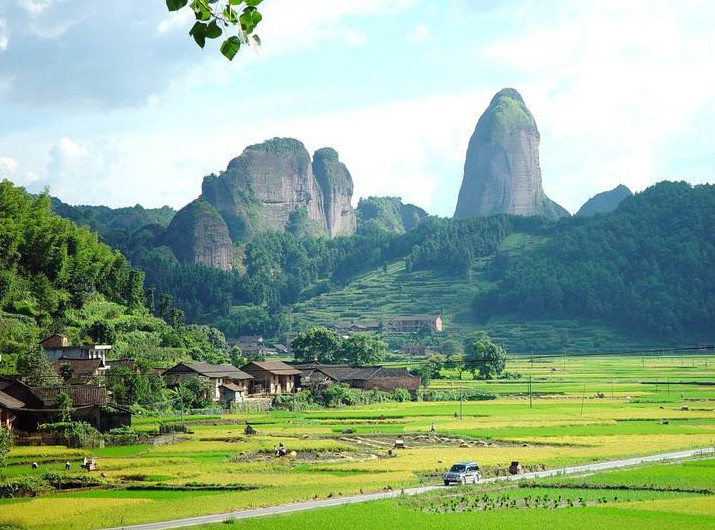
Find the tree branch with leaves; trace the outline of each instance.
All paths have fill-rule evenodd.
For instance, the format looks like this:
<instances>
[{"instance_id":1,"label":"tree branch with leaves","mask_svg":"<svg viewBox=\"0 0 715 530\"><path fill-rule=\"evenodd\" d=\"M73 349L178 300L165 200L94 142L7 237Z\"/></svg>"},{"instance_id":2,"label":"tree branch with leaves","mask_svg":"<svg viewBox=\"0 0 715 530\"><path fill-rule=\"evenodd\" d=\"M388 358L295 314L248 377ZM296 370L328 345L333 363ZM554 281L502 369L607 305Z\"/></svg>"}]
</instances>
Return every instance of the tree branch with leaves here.
<instances>
[{"instance_id":1,"label":"tree branch with leaves","mask_svg":"<svg viewBox=\"0 0 715 530\"><path fill-rule=\"evenodd\" d=\"M260 45L260 38L253 32L262 19L258 6L263 0L192 0L189 4L189 0L166 0L166 4L169 11L178 11L187 7L193 11L196 20L188 34L194 38L197 45L204 48L207 39L216 39L226 36L220 48L221 53L229 60L233 59L242 46L252 45ZM236 35L228 35L235 30Z\"/></svg>"}]
</instances>

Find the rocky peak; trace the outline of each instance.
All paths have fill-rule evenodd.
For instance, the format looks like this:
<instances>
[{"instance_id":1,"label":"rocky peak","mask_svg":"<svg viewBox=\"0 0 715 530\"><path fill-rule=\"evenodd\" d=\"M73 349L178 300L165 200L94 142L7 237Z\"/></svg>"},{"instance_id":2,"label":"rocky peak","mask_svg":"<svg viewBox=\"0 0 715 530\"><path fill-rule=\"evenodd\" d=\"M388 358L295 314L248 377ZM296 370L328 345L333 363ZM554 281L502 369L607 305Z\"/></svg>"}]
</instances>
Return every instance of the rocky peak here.
<instances>
[{"instance_id":1,"label":"rocky peak","mask_svg":"<svg viewBox=\"0 0 715 530\"><path fill-rule=\"evenodd\" d=\"M479 119L467 149L463 180L454 217L486 216L501 213L530 216L534 215L555 218L569 215L567 211L547 197L543 191L539 157L540 135L534 118L518 92L511 88L505 88L494 96L489 106Z\"/></svg>"},{"instance_id":2,"label":"rocky peak","mask_svg":"<svg viewBox=\"0 0 715 530\"><path fill-rule=\"evenodd\" d=\"M607 213L616 209L623 199L632 196L631 190L624 185L620 185L613 189L600 193L590 198L579 210L575 215L587 217L595 215L599 213Z\"/></svg>"},{"instance_id":3,"label":"rocky peak","mask_svg":"<svg viewBox=\"0 0 715 530\"><path fill-rule=\"evenodd\" d=\"M225 270L231 270L233 258L233 244L226 224L216 209L209 203L200 199L196 199L177 212L170 223L163 237L163 243L170 247L178 260L183 262L200 263L208 266Z\"/></svg>"},{"instance_id":4,"label":"rocky peak","mask_svg":"<svg viewBox=\"0 0 715 530\"><path fill-rule=\"evenodd\" d=\"M351 205L351 201L353 193L353 183L352 178L346 166L340 162L338 153L334 149L327 147L315 151L313 158L313 173L321 189L326 223L328 232L331 237L339 235L350 235L355 231L356 223L355 212Z\"/></svg>"}]
</instances>

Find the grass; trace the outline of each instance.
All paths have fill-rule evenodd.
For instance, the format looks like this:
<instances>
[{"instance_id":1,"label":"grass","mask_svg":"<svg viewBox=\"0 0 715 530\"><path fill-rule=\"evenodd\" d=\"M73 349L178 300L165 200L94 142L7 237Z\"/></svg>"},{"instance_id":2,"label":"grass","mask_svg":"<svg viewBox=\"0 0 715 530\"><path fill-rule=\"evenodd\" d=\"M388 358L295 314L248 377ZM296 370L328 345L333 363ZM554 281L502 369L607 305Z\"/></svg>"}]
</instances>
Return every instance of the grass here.
<instances>
[{"instance_id":1,"label":"grass","mask_svg":"<svg viewBox=\"0 0 715 530\"><path fill-rule=\"evenodd\" d=\"M585 478L573 478L574 487L549 488L556 478L525 484L499 484L441 490L423 495L267 517L202 526L204 530L232 527L249 530L303 528L319 527L327 529L350 528L357 530L390 527L403 528L456 529L483 528L504 530L526 528L551 528L567 530L589 528L628 528L634 530L649 530L673 525L680 529L699 529L712 528L715 503L712 495L667 491L653 491L649 483L653 477L659 477L663 488L678 487L680 471L685 468L688 483L713 483L712 472L715 461L711 459L667 465L653 465L587 477L597 483L605 478L614 489L593 489L579 487L576 482L583 482ZM625 485L631 489L615 489Z\"/></svg>"}]
</instances>

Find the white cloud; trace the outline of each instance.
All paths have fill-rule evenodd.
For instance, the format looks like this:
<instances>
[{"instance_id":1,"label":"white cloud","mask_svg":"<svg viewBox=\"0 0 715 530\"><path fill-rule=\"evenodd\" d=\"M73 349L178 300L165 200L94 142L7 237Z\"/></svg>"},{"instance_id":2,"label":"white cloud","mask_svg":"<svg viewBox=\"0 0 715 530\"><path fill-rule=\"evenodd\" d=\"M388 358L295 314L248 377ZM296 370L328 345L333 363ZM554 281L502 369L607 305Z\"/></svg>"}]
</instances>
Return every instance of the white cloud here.
<instances>
[{"instance_id":1,"label":"white cloud","mask_svg":"<svg viewBox=\"0 0 715 530\"><path fill-rule=\"evenodd\" d=\"M426 25L422 24L418 24L414 29L407 33L406 37L406 41L412 43L420 42L424 42L430 40L432 36L430 29Z\"/></svg>"},{"instance_id":2,"label":"white cloud","mask_svg":"<svg viewBox=\"0 0 715 530\"><path fill-rule=\"evenodd\" d=\"M365 44L366 36L363 31L359 31L344 23L344 19L392 14L409 9L414 3L410 0L342 0L338 2L334 0L304 0L300 2L293 0L275 0L263 4L264 21L258 27L257 32L262 40L262 56L280 55L311 48L322 42L341 42L353 45ZM363 25L366 28L370 21L366 19Z\"/></svg>"},{"instance_id":3,"label":"white cloud","mask_svg":"<svg viewBox=\"0 0 715 530\"><path fill-rule=\"evenodd\" d=\"M7 22L4 18L0 18L0 52L5 51L8 46L9 39L7 31Z\"/></svg>"},{"instance_id":4,"label":"white cloud","mask_svg":"<svg viewBox=\"0 0 715 530\"><path fill-rule=\"evenodd\" d=\"M547 194L574 212L588 196L622 183L637 191L669 175L657 174L670 154L662 149L664 143L681 134L697 116L715 105L715 95L711 89L715 80L715 38L708 24L698 24L704 15L702 2L667 3L599 1L591 3L564 2L548 12L530 11L524 15L530 20L526 28L518 27L518 35L508 34L478 53L478 60L490 59L511 68L515 74L529 80L518 87L536 118L542 132L542 166Z\"/></svg>"},{"instance_id":5,"label":"white cloud","mask_svg":"<svg viewBox=\"0 0 715 530\"><path fill-rule=\"evenodd\" d=\"M6 156L0 156L0 178L4 178L13 175L19 165L18 161L12 157Z\"/></svg>"}]
</instances>

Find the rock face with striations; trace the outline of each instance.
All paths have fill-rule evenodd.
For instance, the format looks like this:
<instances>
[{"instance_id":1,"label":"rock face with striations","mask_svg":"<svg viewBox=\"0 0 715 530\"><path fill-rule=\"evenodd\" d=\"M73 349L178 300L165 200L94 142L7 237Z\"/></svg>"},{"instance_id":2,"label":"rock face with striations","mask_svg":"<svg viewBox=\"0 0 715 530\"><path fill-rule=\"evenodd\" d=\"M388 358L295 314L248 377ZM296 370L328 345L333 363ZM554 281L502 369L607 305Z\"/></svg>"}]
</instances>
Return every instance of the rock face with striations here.
<instances>
[{"instance_id":1,"label":"rock face with striations","mask_svg":"<svg viewBox=\"0 0 715 530\"><path fill-rule=\"evenodd\" d=\"M231 160L225 173L204 177L201 197L176 214L163 239L181 262L202 263L227 270L231 268L234 244L246 243L257 233L267 231L289 231L301 235L351 235L355 230L355 213L350 204L353 191L352 179L345 165L340 162L336 151L328 147L318 150L313 161L301 141L288 138L274 138L265 142L247 147L241 155Z\"/></svg>"},{"instance_id":2,"label":"rock face with striations","mask_svg":"<svg viewBox=\"0 0 715 530\"><path fill-rule=\"evenodd\" d=\"M356 216L351 204L351 200L353 192L353 183L352 178L346 166L339 161L339 155L334 149L325 147L316 151L313 157L313 173L321 189L323 207L325 216L326 226L330 236L349 235L355 231L356 225Z\"/></svg>"},{"instance_id":3,"label":"rock face with striations","mask_svg":"<svg viewBox=\"0 0 715 530\"><path fill-rule=\"evenodd\" d=\"M568 212L547 197L543 190L539 158L539 146L540 136L534 119L519 93L515 89L506 88L497 93L484 113L480 118L468 146L462 183L454 217L486 216L501 213L552 218L568 216Z\"/></svg>"},{"instance_id":4,"label":"rock face with striations","mask_svg":"<svg viewBox=\"0 0 715 530\"><path fill-rule=\"evenodd\" d=\"M299 140L283 138L274 138L263 143L247 147L241 155L230 161L226 171L219 176L205 177L202 187L202 198L213 205L225 220L234 242L246 242L255 232L284 230L295 211L303 209L317 231L327 231L321 190L313 175L310 155Z\"/></svg>"},{"instance_id":5,"label":"rock face with striations","mask_svg":"<svg viewBox=\"0 0 715 530\"><path fill-rule=\"evenodd\" d=\"M596 195L589 199L578 211L575 215L585 217L592 216L601 213L607 213L616 209L623 199L632 196L631 190L624 185L620 185L609 191L603 192Z\"/></svg>"},{"instance_id":6,"label":"rock face with striations","mask_svg":"<svg viewBox=\"0 0 715 530\"><path fill-rule=\"evenodd\" d=\"M212 205L200 199L196 199L177 212L170 223L163 237L163 243L171 248L177 259L183 262L198 263L224 270L231 270L233 258L233 244L226 224L220 215Z\"/></svg>"}]
</instances>

